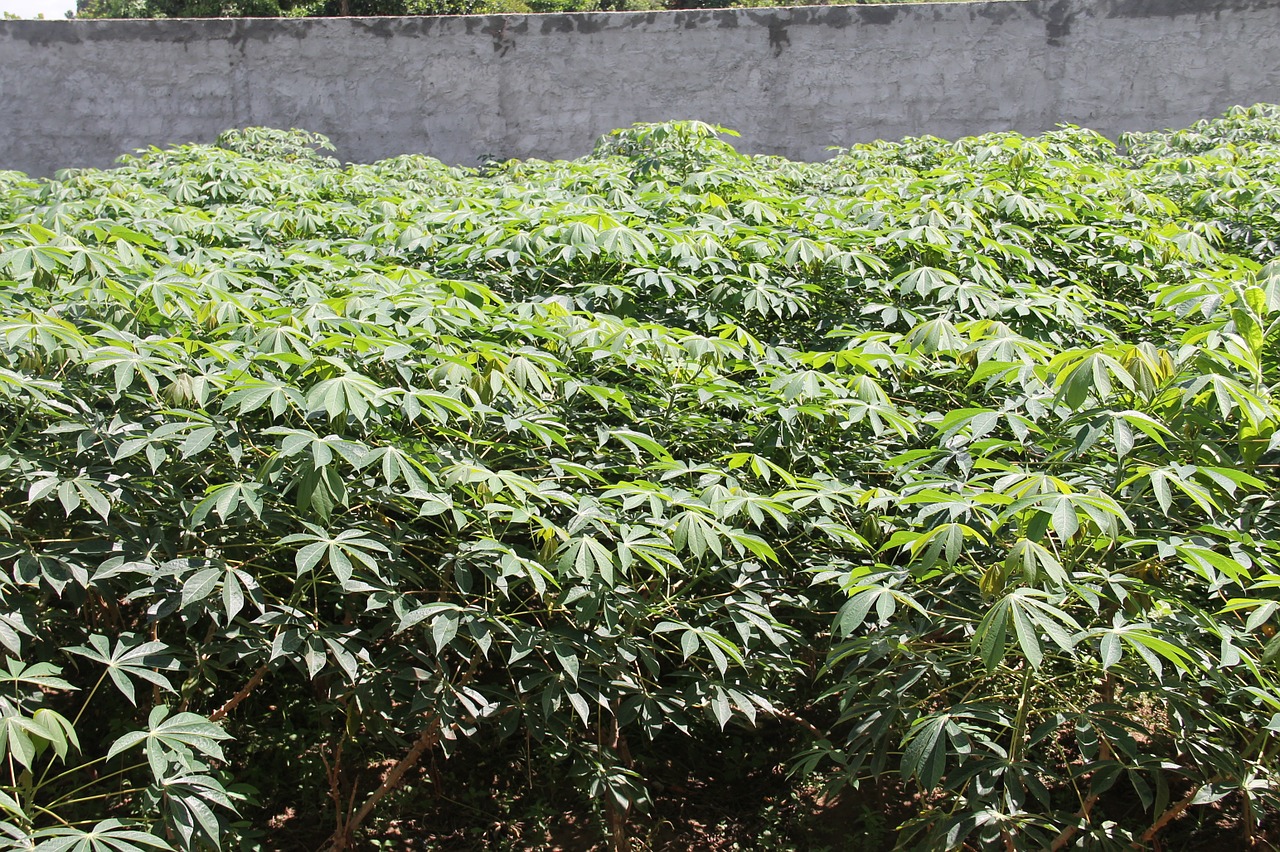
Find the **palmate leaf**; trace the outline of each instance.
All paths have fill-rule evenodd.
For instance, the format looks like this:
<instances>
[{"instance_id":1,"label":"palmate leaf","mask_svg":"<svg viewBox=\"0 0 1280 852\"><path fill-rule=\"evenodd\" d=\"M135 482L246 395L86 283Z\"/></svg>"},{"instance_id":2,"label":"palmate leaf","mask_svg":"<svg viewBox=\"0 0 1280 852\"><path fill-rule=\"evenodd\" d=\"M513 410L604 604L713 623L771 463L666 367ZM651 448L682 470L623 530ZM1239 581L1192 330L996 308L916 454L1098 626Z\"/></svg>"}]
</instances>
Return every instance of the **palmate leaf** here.
<instances>
[{"instance_id":1,"label":"palmate leaf","mask_svg":"<svg viewBox=\"0 0 1280 852\"><path fill-rule=\"evenodd\" d=\"M1072 653L1082 627L1071 615L1053 603L1048 593L1032 588L1019 588L1004 596L992 606L977 625L972 642L973 649L979 656L988 671L994 671L1002 662L1007 652L1009 628L1013 628L1019 650L1030 665L1037 670L1041 667L1044 655L1042 637L1048 637L1062 652Z\"/></svg>"},{"instance_id":2,"label":"palmate leaf","mask_svg":"<svg viewBox=\"0 0 1280 852\"><path fill-rule=\"evenodd\" d=\"M0 849L4 852L33 852L37 839L29 830L22 828L7 820L0 820ZM22 823L26 821L25 813L18 802L6 793L0 791L0 807Z\"/></svg>"},{"instance_id":3,"label":"palmate leaf","mask_svg":"<svg viewBox=\"0 0 1280 852\"><path fill-rule=\"evenodd\" d=\"M1092 528L1106 538L1117 539L1123 531L1133 531L1134 525L1125 509L1112 497L1096 491L1088 493L1041 493L1023 497L1009 504L1001 515L999 522L1018 517L1027 518L1027 536L1033 540L1043 536L1047 529L1052 529L1063 543L1070 540L1082 530Z\"/></svg>"},{"instance_id":4,"label":"palmate leaf","mask_svg":"<svg viewBox=\"0 0 1280 852\"><path fill-rule=\"evenodd\" d=\"M279 418L290 408L301 410L306 404L304 394L290 383L272 378L245 377L226 393L223 406L224 413L229 412L234 408L240 416L244 416L266 406L275 418Z\"/></svg>"},{"instance_id":5,"label":"palmate leaf","mask_svg":"<svg viewBox=\"0 0 1280 852\"><path fill-rule=\"evenodd\" d=\"M904 547L914 560L918 560L921 567L925 569L932 568L941 559L946 565L955 565L959 560L964 550L966 541L984 542L986 538L983 533L968 524L958 523L943 523L926 532L900 531L894 534L884 546L882 550Z\"/></svg>"},{"instance_id":6,"label":"palmate leaf","mask_svg":"<svg viewBox=\"0 0 1280 852\"><path fill-rule=\"evenodd\" d=\"M376 417L392 395L367 376L352 372L319 382L307 392L306 405L309 412L324 413L333 421L350 416L363 423L372 415Z\"/></svg>"},{"instance_id":7,"label":"palmate leaf","mask_svg":"<svg viewBox=\"0 0 1280 852\"><path fill-rule=\"evenodd\" d=\"M449 613L457 613L462 610L458 605L450 602L438 602L426 604L404 612L396 629L397 633L410 629L423 621L430 619L434 620L438 616Z\"/></svg>"},{"instance_id":8,"label":"palmate leaf","mask_svg":"<svg viewBox=\"0 0 1280 852\"><path fill-rule=\"evenodd\" d=\"M349 529L333 535L318 527L305 524L313 532L292 534L277 542L282 545L303 544L295 553L295 565L299 577L312 572L319 564L326 563L344 585L350 581L357 565L376 573L380 558L379 554L386 554L390 552L386 545L368 536L364 530Z\"/></svg>"},{"instance_id":9,"label":"palmate leaf","mask_svg":"<svg viewBox=\"0 0 1280 852\"><path fill-rule=\"evenodd\" d=\"M38 830L32 836L36 843L35 852L153 852L157 850L173 850L172 846L163 838L141 830L141 824L130 824L114 818L98 822L90 829L71 827L55 827Z\"/></svg>"},{"instance_id":10,"label":"palmate leaf","mask_svg":"<svg viewBox=\"0 0 1280 852\"><path fill-rule=\"evenodd\" d=\"M102 483L85 476L79 476L69 479L61 479L55 474L49 474L44 478L33 482L28 490L27 499L29 503L35 503L50 496L56 496L65 513L69 516L84 504L105 521L111 513L111 500L102 489Z\"/></svg>"},{"instance_id":11,"label":"palmate leaf","mask_svg":"<svg viewBox=\"0 0 1280 852\"><path fill-rule=\"evenodd\" d=\"M26 684L44 690L58 690L75 691L76 687L61 677L62 669L48 662L36 662L28 664L13 658L6 658L6 668L0 672L0 682L12 684Z\"/></svg>"},{"instance_id":12,"label":"palmate leaf","mask_svg":"<svg viewBox=\"0 0 1280 852\"><path fill-rule=\"evenodd\" d=\"M74 724L58 712L49 708L40 708L33 713L32 720L38 728L34 732L52 747L56 756L65 762L70 749L81 750Z\"/></svg>"},{"instance_id":13,"label":"palmate leaf","mask_svg":"<svg viewBox=\"0 0 1280 852\"><path fill-rule=\"evenodd\" d=\"M1135 475L1123 484L1127 485L1144 478L1148 480L1153 494L1163 512L1169 513L1173 504L1173 487L1212 518L1222 512L1211 491L1193 479L1197 471L1192 465L1172 465L1160 468L1143 465Z\"/></svg>"},{"instance_id":14,"label":"palmate leaf","mask_svg":"<svg viewBox=\"0 0 1280 852\"><path fill-rule=\"evenodd\" d=\"M28 717L19 710L10 710L0 715L0 760L7 755L29 770L33 769L36 756L50 746L58 758L65 762L71 746L79 751L79 743L73 724L59 713L47 708L40 708Z\"/></svg>"},{"instance_id":15,"label":"palmate leaf","mask_svg":"<svg viewBox=\"0 0 1280 852\"><path fill-rule=\"evenodd\" d=\"M156 641L147 641L135 634L125 633L120 636L113 646L107 637L95 634L88 637L88 645L69 647L66 651L106 666L107 674L120 692L133 704L137 705L134 679L145 681L170 692L174 691L168 679L154 669L171 670L177 668L177 663L166 644Z\"/></svg>"},{"instance_id":16,"label":"palmate leaf","mask_svg":"<svg viewBox=\"0 0 1280 852\"><path fill-rule=\"evenodd\" d=\"M968 741L961 728L949 714L926 716L916 720L904 741L905 748L902 759L902 773L905 778L915 777L923 789L930 790L938 786L946 769L948 761L956 752L956 746L960 747L961 753L968 751Z\"/></svg>"},{"instance_id":17,"label":"palmate leaf","mask_svg":"<svg viewBox=\"0 0 1280 852\"><path fill-rule=\"evenodd\" d=\"M1195 394L1195 403L1205 406L1225 420L1235 415L1255 429L1266 423L1277 421L1277 405L1251 390L1245 383L1230 376L1213 373L1208 373L1196 379L1188 390L1188 395Z\"/></svg>"},{"instance_id":18,"label":"palmate leaf","mask_svg":"<svg viewBox=\"0 0 1280 852\"><path fill-rule=\"evenodd\" d=\"M721 536L725 529L725 525L694 510L687 510L676 516L674 527L670 533L673 546L677 551L687 549L694 559L701 559L710 554L723 559L724 551Z\"/></svg>"},{"instance_id":19,"label":"palmate leaf","mask_svg":"<svg viewBox=\"0 0 1280 852\"><path fill-rule=\"evenodd\" d=\"M1216 586L1219 582L1219 575L1224 576L1233 582L1246 586L1251 578L1251 570L1235 558L1216 552L1206 547L1190 545L1179 545L1174 548L1176 554L1182 558L1184 564Z\"/></svg>"},{"instance_id":20,"label":"palmate leaf","mask_svg":"<svg viewBox=\"0 0 1280 852\"><path fill-rule=\"evenodd\" d=\"M0 739L0 756L8 755L20 765L30 770L33 766L37 752L37 742L32 739L34 723L29 719L17 713L7 713L0 716L0 730L4 731Z\"/></svg>"},{"instance_id":21,"label":"palmate leaf","mask_svg":"<svg viewBox=\"0 0 1280 852\"><path fill-rule=\"evenodd\" d=\"M164 779L160 785L167 798L169 820L182 842L181 849L197 848L207 843L218 849L222 848L223 823L215 808L235 813L235 804L222 784L211 776L202 774L181 774Z\"/></svg>"},{"instance_id":22,"label":"palmate leaf","mask_svg":"<svg viewBox=\"0 0 1280 852\"><path fill-rule=\"evenodd\" d=\"M901 294L905 296L916 292L921 296L928 296L932 291L941 289L946 286L959 284L959 279L953 272L927 266L922 266L913 268L901 273L890 282L898 287Z\"/></svg>"},{"instance_id":23,"label":"palmate leaf","mask_svg":"<svg viewBox=\"0 0 1280 852\"><path fill-rule=\"evenodd\" d=\"M68 262L70 255L65 249L50 245L28 245L0 252L0 267L11 277L18 280L29 280L41 272L51 273Z\"/></svg>"},{"instance_id":24,"label":"palmate leaf","mask_svg":"<svg viewBox=\"0 0 1280 852\"><path fill-rule=\"evenodd\" d=\"M306 471L296 480L295 493L295 503L299 512L309 512L321 523L328 523L335 509L347 506L349 494L346 481L335 467L325 467L320 469Z\"/></svg>"},{"instance_id":25,"label":"palmate leaf","mask_svg":"<svg viewBox=\"0 0 1280 852\"><path fill-rule=\"evenodd\" d=\"M212 566L199 568L182 582L181 605L183 609L195 605L204 607L205 603L221 585L220 599L225 617L228 623L242 611L247 601L253 603L260 612L264 607L259 583L250 573L231 565L216 563Z\"/></svg>"},{"instance_id":26,"label":"palmate leaf","mask_svg":"<svg viewBox=\"0 0 1280 852\"><path fill-rule=\"evenodd\" d=\"M199 502L190 514L190 524L194 527L203 523L211 511L224 523L242 509L248 509L254 518L261 519L263 508L262 483L240 481L211 487L204 499Z\"/></svg>"},{"instance_id":27,"label":"palmate leaf","mask_svg":"<svg viewBox=\"0 0 1280 852\"><path fill-rule=\"evenodd\" d=\"M958 353L966 348L969 342L950 320L938 318L923 322L913 328L904 341L910 347L928 354L949 354Z\"/></svg>"},{"instance_id":28,"label":"palmate leaf","mask_svg":"<svg viewBox=\"0 0 1280 852\"><path fill-rule=\"evenodd\" d=\"M1099 658L1104 670L1120 663L1128 650L1134 653L1148 668L1157 679L1164 677L1164 662L1172 663L1178 670L1189 671L1194 664L1194 658L1186 649L1173 641L1176 637L1172 633L1161 636L1154 625L1148 622L1126 622L1122 614L1118 613L1114 616L1112 628L1092 630L1086 635L1099 639Z\"/></svg>"},{"instance_id":29,"label":"palmate leaf","mask_svg":"<svg viewBox=\"0 0 1280 852\"><path fill-rule=\"evenodd\" d=\"M369 452L368 448L357 442L332 434L323 437L310 431L280 427L272 427L263 431L263 435L281 435L280 454L282 458L290 458L305 453L311 456L312 469L317 471L326 468L337 457L358 468L365 463Z\"/></svg>"},{"instance_id":30,"label":"palmate leaf","mask_svg":"<svg viewBox=\"0 0 1280 852\"><path fill-rule=\"evenodd\" d=\"M202 764L191 759L191 754L196 753L221 761L226 760L218 741L231 739L230 735L203 716L187 712L180 712L170 716L168 707L159 705L150 712L147 730L127 733L114 741L107 753L107 760L140 744L144 744L144 750L154 777L159 781L170 779L170 765L177 765L180 774L203 768Z\"/></svg>"},{"instance_id":31,"label":"palmate leaf","mask_svg":"<svg viewBox=\"0 0 1280 852\"><path fill-rule=\"evenodd\" d=\"M837 612L832 629L840 635L847 635L859 629L873 612L879 622L886 622L892 618L900 604L906 606L922 615L927 615L926 610L911 593L902 588L906 573L885 571L872 573L864 569L855 569L843 583L847 588L849 598Z\"/></svg>"},{"instance_id":32,"label":"palmate leaf","mask_svg":"<svg viewBox=\"0 0 1280 852\"><path fill-rule=\"evenodd\" d=\"M1103 403L1109 401L1116 385L1132 392L1135 388L1135 380L1122 363L1110 354L1096 352L1068 352L1054 359L1047 367L1047 375L1055 376L1059 400L1072 409L1081 409L1090 394Z\"/></svg>"},{"instance_id":33,"label":"palmate leaf","mask_svg":"<svg viewBox=\"0 0 1280 852\"><path fill-rule=\"evenodd\" d=\"M1042 575L1050 581L1060 586L1065 585L1069 582L1069 577L1058 558L1052 551L1040 544L1024 538L1017 541L1010 549L1005 561L1006 574L1016 570L1021 572L1024 583L1034 586L1039 584Z\"/></svg>"},{"instance_id":34,"label":"palmate leaf","mask_svg":"<svg viewBox=\"0 0 1280 852\"><path fill-rule=\"evenodd\" d=\"M612 584L614 580L614 551L592 535L574 537L565 542L557 564L561 574L572 573L585 580L589 579L598 572L606 582Z\"/></svg>"},{"instance_id":35,"label":"palmate leaf","mask_svg":"<svg viewBox=\"0 0 1280 852\"><path fill-rule=\"evenodd\" d=\"M630 572L633 564L640 562L665 577L669 571L679 570L682 566L680 561L673 552L671 542L648 527L625 524L620 527L621 536L616 545L616 555L619 567L624 574Z\"/></svg>"},{"instance_id":36,"label":"palmate leaf","mask_svg":"<svg viewBox=\"0 0 1280 852\"><path fill-rule=\"evenodd\" d=\"M641 449L654 458L663 461L672 461L672 456L665 448L649 435L633 430L612 430L607 433L607 438L611 438L621 443L633 452L638 465L642 460Z\"/></svg>"},{"instance_id":37,"label":"palmate leaf","mask_svg":"<svg viewBox=\"0 0 1280 852\"><path fill-rule=\"evenodd\" d=\"M55 392L59 389L56 384L50 382L37 380L31 377L0 367L0 393L11 399L20 400L29 400L33 402L49 405L51 392Z\"/></svg>"},{"instance_id":38,"label":"palmate leaf","mask_svg":"<svg viewBox=\"0 0 1280 852\"><path fill-rule=\"evenodd\" d=\"M700 648L704 649L721 675L727 674L730 663L740 666L745 666L747 662L740 647L715 630L694 626L685 622L669 621L662 621L653 629L655 635L679 631L681 636L679 641L682 659L687 661L697 653Z\"/></svg>"}]
</instances>

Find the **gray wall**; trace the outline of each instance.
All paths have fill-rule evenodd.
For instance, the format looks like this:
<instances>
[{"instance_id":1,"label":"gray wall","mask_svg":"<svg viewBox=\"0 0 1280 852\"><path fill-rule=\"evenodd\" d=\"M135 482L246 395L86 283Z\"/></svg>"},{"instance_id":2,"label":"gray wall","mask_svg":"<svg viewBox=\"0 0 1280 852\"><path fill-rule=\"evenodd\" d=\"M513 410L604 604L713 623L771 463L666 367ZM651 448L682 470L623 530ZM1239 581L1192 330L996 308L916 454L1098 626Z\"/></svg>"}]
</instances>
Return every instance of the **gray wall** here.
<instances>
[{"instance_id":1,"label":"gray wall","mask_svg":"<svg viewBox=\"0 0 1280 852\"><path fill-rule=\"evenodd\" d=\"M996 129L1037 132L1067 121L1108 133L1183 125L1241 103L1280 101L1280 0L1009 0L1000 2L676 12L428 18L0 22L0 166L42 175L66 166L108 165L120 154L148 145L211 140L224 128L249 125L296 126L328 134L346 160L367 161L404 152L426 152L450 162L474 164L478 156L571 157L587 153L596 135L638 121L693 117L738 129L740 149L818 160L829 146L919 133L951 137Z\"/></svg>"}]
</instances>

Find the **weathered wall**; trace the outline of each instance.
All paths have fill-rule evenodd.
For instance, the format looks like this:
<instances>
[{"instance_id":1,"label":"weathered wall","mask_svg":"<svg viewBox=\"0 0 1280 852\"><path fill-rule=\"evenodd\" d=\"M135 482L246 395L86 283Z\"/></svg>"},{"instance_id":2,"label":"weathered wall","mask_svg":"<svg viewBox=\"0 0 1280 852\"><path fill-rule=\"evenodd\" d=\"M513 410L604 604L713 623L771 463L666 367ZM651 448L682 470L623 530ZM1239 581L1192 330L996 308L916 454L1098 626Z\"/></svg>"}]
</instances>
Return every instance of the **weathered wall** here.
<instances>
[{"instance_id":1,"label":"weathered wall","mask_svg":"<svg viewBox=\"0 0 1280 852\"><path fill-rule=\"evenodd\" d=\"M995 129L1045 130L1060 122L1080 123L1106 133L1182 125L1240 103L1280 100L1280 0L1012 0L981 3L457 18L0 22L0 166L42 175L64 166L105 165L132 148L183 141L210 141L227 126L298 126L328 134L344 159L363 161L414 151L469 165L480 155L562 157L586 154L597 134L638 121L693 117L739 129L741 150L820 159L828 146L910 134L955 136Z\"/></svg>"}]
</instances>

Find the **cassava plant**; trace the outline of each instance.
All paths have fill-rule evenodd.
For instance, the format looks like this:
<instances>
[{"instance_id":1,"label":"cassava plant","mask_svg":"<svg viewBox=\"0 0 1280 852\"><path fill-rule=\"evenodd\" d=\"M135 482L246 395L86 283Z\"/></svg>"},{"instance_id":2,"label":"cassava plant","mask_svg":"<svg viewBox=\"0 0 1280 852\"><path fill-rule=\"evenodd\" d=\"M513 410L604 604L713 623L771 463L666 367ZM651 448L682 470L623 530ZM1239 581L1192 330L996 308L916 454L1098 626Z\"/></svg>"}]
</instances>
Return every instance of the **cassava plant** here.
<instances>
[{"instance_id":1,"label":"cassava plant","mask_svg":"<svg viewBox=\"0 0 1280 852\"><path fill-rule=\"evenodd\" d=\"M895 789L913 804L897 835L903 849L1147 848L1209 814L1244 843L1260 840L1276 803L1280 585L1277 319L1280 315L1280 110L1259 105L1181 131L1125 137L1120 146L1084 129L858 145L818 164L739 155L712 125L683 121L614 131L586 159L452 168L421 155L342 167L319 135L254 128L40 181L0 172L0 643L11 661L0 675L0 849L254 848L277 842L283 813L326 828L310 844L352 849L432 790L412 785L483 750L507 755L517 777L572 785L607 848L631 848L653 802L664 737L711 755L731 742L725 730L783 730L796 742L793 783Z\"/></svg>"}]
</instances>

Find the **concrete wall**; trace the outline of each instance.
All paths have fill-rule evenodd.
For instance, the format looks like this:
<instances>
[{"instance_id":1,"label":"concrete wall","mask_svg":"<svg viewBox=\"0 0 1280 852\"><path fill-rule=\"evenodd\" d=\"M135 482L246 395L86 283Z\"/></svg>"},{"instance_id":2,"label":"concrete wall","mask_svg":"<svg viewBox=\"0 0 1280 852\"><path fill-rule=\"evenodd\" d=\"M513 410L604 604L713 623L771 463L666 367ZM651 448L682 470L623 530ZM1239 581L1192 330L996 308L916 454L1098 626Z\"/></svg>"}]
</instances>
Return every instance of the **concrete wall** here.
<instances>
[{"instance_id":1,"label":"concrete wall","mask_svg":"<svg viewBox=\"0 0 1280 852\"><path fill-rule=\"evenodd\" d=\"M1183 125L1240 103L1280 100L1280 0L1008 0L1000 2L673 12L430 18L0 22L0 166L42 175L66 166L108 165L120 154L146 145L210 140L229 126L304 127L331 136L344 160L368 161L404 152L426 152L450 162L474 164L478 156L571 157L587 153L596 135L638 121L694 117L741 130L740 149L816 160L831 145L925 133L951 137L1002 128L1036 132L1070 121L1108 133Z\"/></svg>"}]
</instances>

